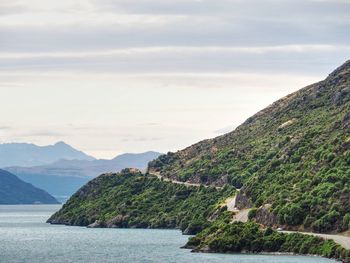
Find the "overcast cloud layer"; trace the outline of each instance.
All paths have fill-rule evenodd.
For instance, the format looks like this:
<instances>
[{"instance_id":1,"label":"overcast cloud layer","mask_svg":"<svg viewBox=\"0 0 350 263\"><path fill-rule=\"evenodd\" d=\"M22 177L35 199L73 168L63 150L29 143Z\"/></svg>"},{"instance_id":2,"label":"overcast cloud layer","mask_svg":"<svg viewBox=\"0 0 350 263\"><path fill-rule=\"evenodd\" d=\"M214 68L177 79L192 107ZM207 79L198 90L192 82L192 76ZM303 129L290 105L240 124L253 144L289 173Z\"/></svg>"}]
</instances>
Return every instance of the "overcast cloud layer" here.
<instances>
[{"instance_id":1,"label":"overcast cloud layer","mask_svg":"<svg viewBox=\"0 0 350 263\"><path fill-rule=\"evenodd\" d=\"M115 0L56 0L6 1L0 0L0 89L2 96L0 138L1 142L24 141L46 144L62 140L98 157L110 157L122 152L161 151L176 150L202 139L215 136L231 130L252 114L280 97L321 79L350 57L350 0L196 0Z\"/></svg>"}]
</instances>

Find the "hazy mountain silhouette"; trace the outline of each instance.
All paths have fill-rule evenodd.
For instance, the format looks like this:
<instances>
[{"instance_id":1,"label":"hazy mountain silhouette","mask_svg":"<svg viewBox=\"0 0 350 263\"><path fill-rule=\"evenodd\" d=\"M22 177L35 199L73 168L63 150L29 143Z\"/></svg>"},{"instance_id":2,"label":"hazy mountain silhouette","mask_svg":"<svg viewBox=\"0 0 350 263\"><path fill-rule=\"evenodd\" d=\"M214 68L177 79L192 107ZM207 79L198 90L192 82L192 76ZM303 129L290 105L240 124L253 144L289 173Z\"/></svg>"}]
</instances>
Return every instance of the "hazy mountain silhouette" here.
<instances>
[{"instance_id":1,"label":"hazy mountain silhouette","mask_svg":"<svg viewBox=\"0 0 350 263\"><path fill-rule=\"evenodd\" d=\"M21 179L45 190L61 200L66 199L83 185L93 178L103 173L112 172L117 172L128 167L133 167L141 170L145 170L148 163L158 157L160 153L151 151L143 153L133 154L128 153L120 155L110 160L101 159L88 161L89 160L60 160L51 164L31 167L7 167L6 170L17 175Z\"/></svg>"},{"instance_id":2,"label":"hazy mountain silhouette","mask_svg":"<svg viewBox=\"0 0 350 263\"><path fill-rule=\"evenodd\" d=\"M0 204L56 204L59 202L55 198L46 192L38 188L37 188L30 184L24 182L14 175L4 170L0 170Z\"/></svg>"},{"instance_id":3,"label":"hazy mountain silhouette","mask_svg":"<svg viewBox=\"0 0 350 263\"><path fill-rule=\"evenodd\" d=\"M59 142L53 145L43 146L38 146L34 144L24 143L10 143L0 144L0 167L17 166L26 166L24 167L43 165L52 163L57 161L61 159L66 159L71 160L75 159L80 160L96 160L94 158L78 150L77 150L63 142Z\"/></svg>"}]
</instances>

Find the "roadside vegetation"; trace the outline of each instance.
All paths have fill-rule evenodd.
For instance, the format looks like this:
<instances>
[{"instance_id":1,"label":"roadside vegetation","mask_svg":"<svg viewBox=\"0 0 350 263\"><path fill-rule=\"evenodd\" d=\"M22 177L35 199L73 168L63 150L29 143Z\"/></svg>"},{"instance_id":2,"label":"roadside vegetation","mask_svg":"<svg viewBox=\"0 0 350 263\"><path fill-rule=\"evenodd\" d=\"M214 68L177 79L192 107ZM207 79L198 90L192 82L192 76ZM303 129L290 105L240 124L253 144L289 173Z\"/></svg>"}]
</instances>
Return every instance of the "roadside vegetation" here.
<instances>
[{"instance_id":1,"label":"roadside vegetation","mask_svg":"<svg viewBox=\"0 0 350 263\"><path fill-rule=\"evenodd\" d=\"M237 253L241 252L258 253L289 253L298 254L317 255L329 258L333 258L347 263L350 262L350 251L344 248L331 240L325 240L319 237L309 235L305 235L297 233L289 234L278 232L269 228L262 229L260 225L253 222L241 223L243 222L231 222L232 217L230 212L223 212L219 219L194 237L190 238L185 248L192 248L194 251L203 252Z\"/></svg>"},{"instance_id":2,"label":"roadside vegetation","mask_svg":"<svg viewBox=\"0 0 350 263\"><path fill-rule=\"evenodd\" d=\"M195 234L210 225L209 218L215 218L215 212L226 198L235 194L234 187L227 186L222 189L217 189L214 187L203 187L188 186L162 181L155 177L143 175L138 171L133 171L129 169L125 169L120 174L108 174L102 175L91 181L70 198L63 208L51 217L48 222L52 223L82 226L87 226L91 224L97 227L140 228L179 228L186 234Z\"/></svg>"}]
</instances>

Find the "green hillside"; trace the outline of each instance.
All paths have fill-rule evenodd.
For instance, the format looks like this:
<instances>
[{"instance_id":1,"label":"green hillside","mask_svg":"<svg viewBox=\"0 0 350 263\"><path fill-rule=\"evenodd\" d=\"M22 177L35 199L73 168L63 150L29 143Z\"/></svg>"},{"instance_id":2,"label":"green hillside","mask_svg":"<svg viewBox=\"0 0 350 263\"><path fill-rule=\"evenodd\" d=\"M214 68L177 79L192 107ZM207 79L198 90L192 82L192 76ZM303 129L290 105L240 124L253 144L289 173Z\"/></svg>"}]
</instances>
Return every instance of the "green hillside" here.
<instances>
[{"instance_id":1,"label":"green hillside","mask_svg":"<svg viewBox=\"0 0 350 263\"><path fill-rule=\"evenodd\" d=\"M282 225L286 227L312 230L317 232L342 231L349 229L350 216L350 60L336 70L325 80L304 88L280 100L253 116L231 133L195 144L181 151L164 155L149 164L149 173L159 173L163 176L172 179L209 185L232 185L241 189L237 200L239 208L250 207L259 207L269 204L271 216L269 222L257 221L264 224L269 223Z\"/></svg>"},{"instance_id":2,"label":"green hillside","mask_svg":"<svg viewBox=\"0 0 350 263\"><path fill-rule=\"evenodd\" d=\"M346 263L350 262L350 252L332 240L325 240L319 237L297 233L287 234L275 231L271 228L263 228L259 225L253 222L244 223L240 222L232 222L232 215L227 212L223 212L219 218L203 231L194 237L190 238L185 247L190 248L197 252L209 252L232 253L248 252L255 253L270 253L272 252L315 255L336 259Z\"/></svg>"},{"instance_id":3,"label":"green hillside","mask_svg":"<svg viewBox=\"0 0 350 263\"><path fill-rule=\"evenodd\" d=\"M192 234L196 233L209 225L209 218L215 218L215 211L219 208L218 204L222 203L227 197L233 195L236 191L231 187L227 186L221 190L214 187L190 187L183 185L162 181L157 178L143 175L141 172L133 169L125 169L121 173L115 174L104 174L91 181L83 187L69 199L62 209L52 216L48 221L49 223L58 224L85 226L91 225L95 227L144 228L179 228L187 234Z\"/></svg>"}]
</instances>

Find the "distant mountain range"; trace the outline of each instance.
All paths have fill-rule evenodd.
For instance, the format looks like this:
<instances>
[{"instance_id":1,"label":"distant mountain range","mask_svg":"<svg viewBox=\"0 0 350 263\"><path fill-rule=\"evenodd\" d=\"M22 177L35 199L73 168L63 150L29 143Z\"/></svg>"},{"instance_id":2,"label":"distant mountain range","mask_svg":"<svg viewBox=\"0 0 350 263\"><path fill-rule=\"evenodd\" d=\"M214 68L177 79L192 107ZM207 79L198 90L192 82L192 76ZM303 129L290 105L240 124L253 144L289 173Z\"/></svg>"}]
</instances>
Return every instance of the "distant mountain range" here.
<instances>
[{"instance_id":1,"label":"distant mountain range","mask_svg":"<svg viewBox=\"0 0 350 263\"><path fill-rule=\"evenodd\" d=\"M86 160L90 161L96 159L82 152L77 150L63 142L59 142L53 145L43 146L38 146L33 144L23 143L12 143L0 144L0 167L19 166L27 167L34 166L44 165L52 163L62 159L71 160Z\"/></svg>"},{"instance_id":2,"label":"distant mountain range","mask_svg":"<svg viewBox=\"0 0 350 263\"><path fill-rule=\"evenodd\" d=\"M58 204L58 201L52 196L46 192L38 188L37 188L30 184L24 182L14 175L4 170L0 170L0 204Z\"/></svg>"},{"instance_id":3,"label":"distant mountain range","mask_svg":"<svg viewBox=\"0 0 350 263\"><path fill-rule=\"evenodd\" d=\"M30 167L23 167L17 166L4 168L8 171L16 175L21 179L45 190L61 201L65 200L83 185L93 178L103 173L112 172L117 172L125 168L131 167L145 170L149 162L157 158L161 153L149 151L144 153L134 154L129 153L120 155L110 160L99 159L85 160L59 160L50 164Z\"/></svg>"}]
</instances>

